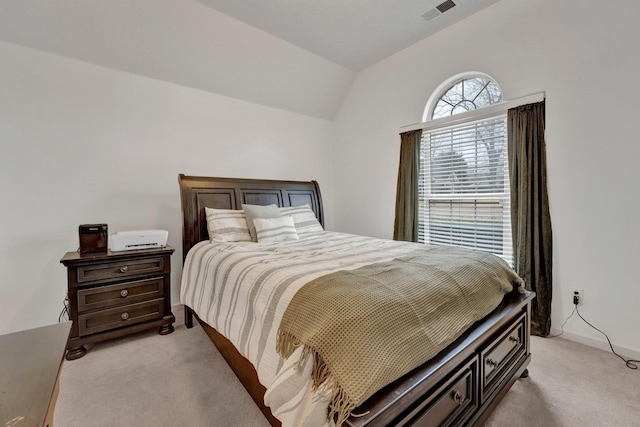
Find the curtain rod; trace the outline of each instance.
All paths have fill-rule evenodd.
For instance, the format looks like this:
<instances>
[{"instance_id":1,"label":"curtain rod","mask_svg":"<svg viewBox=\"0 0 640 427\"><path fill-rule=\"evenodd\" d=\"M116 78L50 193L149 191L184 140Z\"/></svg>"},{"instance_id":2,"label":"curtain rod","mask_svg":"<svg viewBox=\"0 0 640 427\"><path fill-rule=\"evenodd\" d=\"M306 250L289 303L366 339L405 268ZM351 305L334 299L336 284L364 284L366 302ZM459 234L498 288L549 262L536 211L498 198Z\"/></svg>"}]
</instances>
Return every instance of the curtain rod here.
<instances>
[{"instance_id":1,"label":"curtain rod","mask_svg":"<svg viewBox=\"0 0 640 427\"><path fill-rule=\"evenodd\" d=\"M505 101L501 103L475 110L454 115L455 116L444 117L428 121L405 126L399 128L399 133L402 133L419 129L426 130L459 124L469 121L481 120L484 118L493 116L500 113L505 112L509 109L523 105L539 102L545 100L545 92L534 94L511 100Z\"/></svg>"}]
</instances>

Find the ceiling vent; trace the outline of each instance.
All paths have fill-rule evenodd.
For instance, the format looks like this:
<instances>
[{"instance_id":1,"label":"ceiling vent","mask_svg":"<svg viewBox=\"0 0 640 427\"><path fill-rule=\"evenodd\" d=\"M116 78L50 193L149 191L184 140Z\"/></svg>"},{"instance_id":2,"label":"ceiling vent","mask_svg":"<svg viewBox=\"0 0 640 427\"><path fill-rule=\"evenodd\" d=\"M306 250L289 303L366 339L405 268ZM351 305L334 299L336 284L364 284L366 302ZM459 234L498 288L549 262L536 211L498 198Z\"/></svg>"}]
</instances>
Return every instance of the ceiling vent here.
<instances>
[{"instance_id":1,"label":"ceiling vent","mask_svg":"<svg viewBox=\"0 0 640 427\"><path fill-rule=\"evenodd\" d=\"M456 6L456 5L452 0L448 0L444 2L435 7L442 13L446 12L447 11Z\"/></svg>"},{"instance_id":2,"label":"ceiling vent","mask_svg":"<svg viewBox=\"0 0 640 427\"><path fill-rule=\"evenodd\" d=\"M434 8L421 15L425 21L429 21L435 18L445 12L456 6L456 4L451 0L447 0L442 3L438 5Z\"/></svg>"}]
</instances>

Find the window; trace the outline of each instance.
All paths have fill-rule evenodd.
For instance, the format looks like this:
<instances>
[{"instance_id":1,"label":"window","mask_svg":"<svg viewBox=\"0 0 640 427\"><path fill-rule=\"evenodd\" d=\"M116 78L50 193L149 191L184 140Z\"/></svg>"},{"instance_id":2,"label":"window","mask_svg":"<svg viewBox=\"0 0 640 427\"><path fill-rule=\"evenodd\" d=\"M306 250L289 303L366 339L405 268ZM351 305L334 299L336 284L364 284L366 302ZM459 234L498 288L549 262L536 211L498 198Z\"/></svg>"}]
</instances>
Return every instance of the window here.
<instances>
[{"instance_id":1,"label":"window","mask_svg":"<svg viewBox=\"0 0 640 427\"><path fill-rule=\"evenodd\" d=\"M429 120L438 120L423 131L420 162L419 202L419 242L435 245L447 245L460 246L494 253L512 265L512 254L509 187L506 136L506 112L502 111L492 114L481 114L476 110L503 102L502 94L498 85L489 78L482 76L475 76L455 81L433 97ZM466 112L463 120L453 116Z\"/></svg>"}]
</instances>

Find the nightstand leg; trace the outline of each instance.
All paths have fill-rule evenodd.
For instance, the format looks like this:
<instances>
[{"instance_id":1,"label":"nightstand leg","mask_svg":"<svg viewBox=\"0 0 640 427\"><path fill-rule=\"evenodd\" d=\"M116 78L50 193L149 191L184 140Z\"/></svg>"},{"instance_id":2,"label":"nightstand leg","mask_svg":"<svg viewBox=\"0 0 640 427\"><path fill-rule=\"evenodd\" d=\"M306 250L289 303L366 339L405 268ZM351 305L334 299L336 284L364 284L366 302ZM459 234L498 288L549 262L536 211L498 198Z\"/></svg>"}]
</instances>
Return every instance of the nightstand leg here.
<instances>
[{"instance_id":1,"label":"nightstand leg","mask_svg":"<svg viewBox=\"0 0 640 427\"><path fill-rule=\"evenodd\" d=\"M75 347L68 350L66 354L66 359L69 360L73 360L78 359L82 357L87 353L87 349L83 346L78 346L80 347Z\"/></svg>"},{"instance_id":2,"label":"nightstand leg","mask_svg":"<svg viewBox=\"0 0 640 427\"><path fill-rule=\"evenodd\" d=\"M520 376L520 378L525 378L529 377L529 373L528 368L523 371L523 372Z\"/></svg>"},{"instance_id":3,"label":"nightstand leg","mask_svg":"<svg viewBox=\"0 0 640 427\"><path fill-rule=\"evenodd\" d=\"M171 334L174 330L174 328L172 324L161 325L159 332L160 335L164 335Z\"/></svg>"}]
</instances>

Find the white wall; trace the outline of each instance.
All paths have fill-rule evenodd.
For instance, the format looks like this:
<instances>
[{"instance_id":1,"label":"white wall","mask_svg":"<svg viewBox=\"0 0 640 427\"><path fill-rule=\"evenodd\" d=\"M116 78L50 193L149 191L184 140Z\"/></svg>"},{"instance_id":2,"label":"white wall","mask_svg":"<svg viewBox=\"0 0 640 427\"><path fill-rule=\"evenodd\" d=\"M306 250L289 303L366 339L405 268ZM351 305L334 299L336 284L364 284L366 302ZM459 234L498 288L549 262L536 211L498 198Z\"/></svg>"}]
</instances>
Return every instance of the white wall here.
<instances>
[{"instance_id":1,"label":"white wall","mask_svg":"<svg viewBox=\"0 0 640 427\"><path fill-rule=\"evenodd\" d=\"M637 132L640 65L637 44L640 34L636 21L640 13L640 3L620 0L608 2L607 7L579 0L510 0L501 2L369 68L357 76L335 121L335 181L340 183L335 194L337 230L384 237L392 237L399 148L398 128L420 121L427 99L440 83L452 76L465 71L480 71L493 76L501 86L507 100L542 91L546 92L547 144L550 201L554 235L554 281L552 318L554 329L571 313L571 287L584 289L584 303L580 312L632 355L640 353L640 309L640 286L634 268L640 256L640 194L635 186L640 180L640 170L637 166L640 150ZM575 317L564 327L572 339L602 343L604 338Z\"/></svg>"},{"instance_id":2,"label":"white wall","mask_svg":"<svg viewBox=\"0 0 640 427\"><path fill-rule=\"evenodd\" d=\"M105 68L10 44L0 42L0 241L0 334L57 322L66 288L66 269L58 262L65 253L78 247L77 227L81 223L106 222L111 232L145 228L160 228L169 230L169 244L177 249L172 258L172 303L177 304L181 261L181 222L178 174L303 180L318 179L323 192L328 228L332 223L333 174L332 157L332 123L327 121Z\"/></svg>"}]
</instances>

